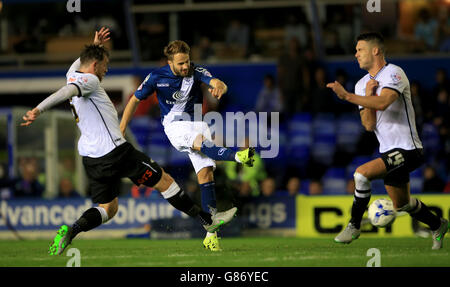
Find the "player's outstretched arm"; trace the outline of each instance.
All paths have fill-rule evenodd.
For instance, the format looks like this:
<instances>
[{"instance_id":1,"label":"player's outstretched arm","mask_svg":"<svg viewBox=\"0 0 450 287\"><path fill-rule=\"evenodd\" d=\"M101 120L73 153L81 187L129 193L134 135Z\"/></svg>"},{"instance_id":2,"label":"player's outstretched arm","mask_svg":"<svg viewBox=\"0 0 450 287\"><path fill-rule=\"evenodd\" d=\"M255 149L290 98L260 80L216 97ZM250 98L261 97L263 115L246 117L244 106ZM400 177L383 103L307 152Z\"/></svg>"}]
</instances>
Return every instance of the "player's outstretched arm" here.
<instances>
[{"instance_id":1,"label":"player's outstretched arm","mask_svg":"<svg viewBox=\"0 0 450 287\"><path fill-rule=\"evenodd\" d=\"M45 99L36 107L31 110L27 111L27 112L23 117L24 122L20 126L27 126L33 123L39 115L56 105L60 104L64 101L69 99L78 94L78 88L74 85L70 84L63 87Z\"/></svg>"},{"instance_id":2,"label":"player's outstretched arm","mask_svg":"<svg viewBox=\"0 0 450 287\"><path fill-rule=\"evenodd\" d=\"M38 108L34 108L31 110L27 111L25 115L23 117L24 122L20 124L22 125L20 126L27 126L33 123L40 114L40 112Z\"/></svg>"},{"instance_id":3,"label":"player's outstretched arm","mask_svg":"<svg viewBox=\"0 0 450 287\"><path fill-rule=\"evenodd\" d=\"M140 101L135 95L133 95L128 102L125 108L120 124L120 130L121 130L123 137L125 134L126 128L128 124L133 116Z\"/></svg>"},{"instance_id":4,"label":"player's outstretched arm","mask_svg":"<svg viewBox=\"0 0 450 287\"><path fill-rule=\"evenodd\" d=\"M219 99L227 92L228 88L226 84L220 80L216 78L212 78L209 84L212 88L209 88L209 91L213 97Z\"/></svg>"},{"instance_id":5,"label":"player's outstretched arm","mask_svg":"<svg viewBox=\"0 0 450 287\"><path fill-rule=\"evenodd\" d=\"M327 87L332 89L340 99L348 101L348 102L368 108L379 110L385 110L391 103L395 101L399 94L395 91L387 88L383 89L380 95L375 97L369 96L371 97L360 96L347 92L342 86L339 82L335 81L334 83L328 83Z\"/></svg>"}]
</instances>

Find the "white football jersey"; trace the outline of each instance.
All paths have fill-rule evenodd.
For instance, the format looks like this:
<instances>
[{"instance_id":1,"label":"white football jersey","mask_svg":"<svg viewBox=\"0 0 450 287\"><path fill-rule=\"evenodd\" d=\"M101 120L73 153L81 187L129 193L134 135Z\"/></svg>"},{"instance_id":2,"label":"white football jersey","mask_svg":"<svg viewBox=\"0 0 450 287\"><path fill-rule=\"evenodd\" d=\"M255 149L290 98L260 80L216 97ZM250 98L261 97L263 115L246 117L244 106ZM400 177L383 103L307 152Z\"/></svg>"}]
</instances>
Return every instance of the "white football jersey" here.
<instances>
[{"instance_id":1,"label":"white football jersey","mask_svg":"<svg viewBox=\"0 0 450 287\"><path fill-rule=\"evenodd\" d=\"M80 155L95 158L105 155L126 141L122 135L120 130L117 112L113 104L104 89L100 86L100 82L97 76L89 73L84 73L74 70L79 67L79 59L72 66L67 75L67 84L74 84L78 89L78 96L72 97L71 101L72 109L81 133L81 136L78 142L78 150Z\"/></svg>"},{"instance_id":2,"label":"white football jersey","mask_svg":"<svg viewBox=\"0 0 450 287\"><path fill-rule=\"evenodd\" d=\"M374 131L378 140L380 145L379 150L382 153L395 148L401 148L407 150L422 148L422 144L417 132L415 120L415 115L412 103L409 80L403 70L398 66L388 63L372 78L369 73L359 80L355 87L355 94L361 96L365 96L366 83L371 79L375 79L379 83L376 93L377 96L381 94L382 89L388 88L397 91L399 96L385 111L379 110L376 111L376 127ZM364 107L359 106L360 110Z\"/></svg>"}]
</instances>

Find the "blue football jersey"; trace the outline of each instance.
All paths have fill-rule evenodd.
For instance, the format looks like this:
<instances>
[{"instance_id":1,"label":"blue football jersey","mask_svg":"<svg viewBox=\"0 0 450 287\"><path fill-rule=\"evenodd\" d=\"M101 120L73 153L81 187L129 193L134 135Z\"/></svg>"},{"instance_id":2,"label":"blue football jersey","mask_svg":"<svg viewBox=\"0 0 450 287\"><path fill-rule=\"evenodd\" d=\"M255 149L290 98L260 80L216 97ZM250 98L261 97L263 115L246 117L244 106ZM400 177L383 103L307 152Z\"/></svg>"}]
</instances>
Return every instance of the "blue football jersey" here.
<instances>
[{"instance_id":1,"label":"blue football jersey","mask_svg":"<svg viewBox=\"0 0 450 287\"><path fill-rule=\"evenodd\" d=\"M135 93L135 95L139 100L143 100L152 95L155 91L158 99L161 112L161 119L163 123L166 116L173 114L187 113L193 117L194 111L194 104L202 104L203 98L201 87L201 83L209 84L212 78L213 78L209 71L204 68L195 65L191 62L191 71L190 76L185 77L174 75L169 65L164 66L153 71L147 76Z\"/></svg>"}]
</instances>

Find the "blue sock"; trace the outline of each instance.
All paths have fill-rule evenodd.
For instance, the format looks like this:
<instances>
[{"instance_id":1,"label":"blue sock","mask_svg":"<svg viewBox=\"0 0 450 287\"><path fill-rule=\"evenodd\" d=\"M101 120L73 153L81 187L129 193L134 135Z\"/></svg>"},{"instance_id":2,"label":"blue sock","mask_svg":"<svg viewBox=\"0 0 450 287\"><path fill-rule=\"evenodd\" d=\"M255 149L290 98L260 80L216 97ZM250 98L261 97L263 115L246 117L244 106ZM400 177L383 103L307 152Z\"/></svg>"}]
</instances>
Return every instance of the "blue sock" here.
<instances>
[{"instance_id":1,"label":"blue sock","mask_svg":"<svg viewBox=\"0 0 450 287\"><path fill-rule=\"evenodd\" d=\"M210 207L216 209L215 185L213 181L202 184L200 184L201 197L201 201L202 209L207 212L210 212Z\"/></svg>"},{"instance_id":2,"label":"blue sock","mask_svg":"<svg viewBox=\"0 0 450 287\"><path fill-rule=\"evenodd\" d=\"M212 142L205 140L202 145L201 150L201 152L210 158L214 160L221 161L235 161L235 152L229 148L215 146Z\"/></svg>"}]
</instances>

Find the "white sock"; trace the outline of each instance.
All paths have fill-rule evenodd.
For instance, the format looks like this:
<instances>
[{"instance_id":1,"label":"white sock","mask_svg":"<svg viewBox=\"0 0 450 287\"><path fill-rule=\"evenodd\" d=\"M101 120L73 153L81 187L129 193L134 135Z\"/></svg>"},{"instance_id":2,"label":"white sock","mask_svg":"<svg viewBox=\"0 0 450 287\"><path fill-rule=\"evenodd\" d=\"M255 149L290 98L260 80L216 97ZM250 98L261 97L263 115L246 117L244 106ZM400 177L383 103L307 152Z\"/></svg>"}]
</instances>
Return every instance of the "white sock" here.
<instances>
[{"instance_id":1,"label":"white sock","mask_svg":"<svg viewBox=\"0 0 450 287\"><path fill-rule=\"evenodd\" d=\"M95 207L100 213L101 214L102 222L102 223L106 223L109 219L108 215L106 211L103 207L97 206L99 207Z\"/></svg>"},{"instance_id":2,"label":"white sock","mask_svg":"<svg viewBox=\"0 0 450 287\"><path fill-rule=\"evenodd\" d=\"M170 198L177 194L180 190L180 188L176 182L174 180L173 182L166 191L162 192L161 191L162 196L166 199Z\"/></svg>"},{"instance_id":3,"label":"white sock","mask_svg":"<svg viewBox=\"0 0 450 287\"><path fill-rule=\"evenodd\" d=\"M242 163L238 158L237 152L235 155L235 161L239 163Z\"/></svg>"}]
</instances>

